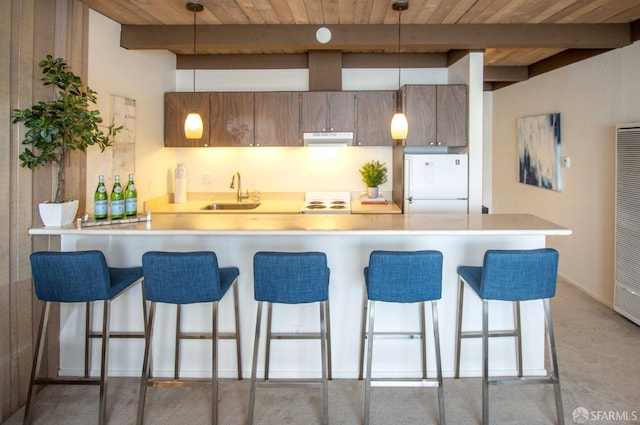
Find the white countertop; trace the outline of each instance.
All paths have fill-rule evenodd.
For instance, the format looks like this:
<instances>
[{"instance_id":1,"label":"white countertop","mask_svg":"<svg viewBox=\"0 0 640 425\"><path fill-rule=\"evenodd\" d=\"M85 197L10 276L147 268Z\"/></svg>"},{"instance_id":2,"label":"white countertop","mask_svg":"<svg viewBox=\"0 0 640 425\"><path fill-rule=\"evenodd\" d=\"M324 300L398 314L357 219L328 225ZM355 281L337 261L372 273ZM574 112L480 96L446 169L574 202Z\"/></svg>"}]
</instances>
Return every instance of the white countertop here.
<instances>
[{"instance_id":1,"label":"white countertop","mask_svg":"<svg viewBox=\"0 0 640 425\"><path fill-rule=\"evenodd\" d=\"M299 235L496 235L571 235L571 230L530 214L415 214L411 215L393 214L353 214L349 215L337 214L235 214L213 215L204 213L178 214L153 214L150 222L144 222L76 228L75 224L62 227L41 227L29 229L29 234L34 235L163 235L279 235L287 236Z\"/></svg>"}]
</instances>

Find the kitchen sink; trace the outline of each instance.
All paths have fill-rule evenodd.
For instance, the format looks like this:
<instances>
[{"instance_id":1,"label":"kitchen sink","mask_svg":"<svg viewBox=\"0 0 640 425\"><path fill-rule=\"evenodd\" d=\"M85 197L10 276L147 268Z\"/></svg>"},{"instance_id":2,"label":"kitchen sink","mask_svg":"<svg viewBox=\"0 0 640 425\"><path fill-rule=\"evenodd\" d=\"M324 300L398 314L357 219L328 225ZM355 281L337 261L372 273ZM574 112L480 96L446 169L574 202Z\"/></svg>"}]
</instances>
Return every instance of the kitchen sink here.
<instances>
[{"instance_id":1,"label":"kitchen sink","mask_svg":"<svg viewBox=\"0 0 640 425\"><path fill-rule=\"evenodd\" d=\"M202 208L202 210L251 210L256 208L262 204L259 202L217 202L208 205Z\"/></svg>"}]
</instances>

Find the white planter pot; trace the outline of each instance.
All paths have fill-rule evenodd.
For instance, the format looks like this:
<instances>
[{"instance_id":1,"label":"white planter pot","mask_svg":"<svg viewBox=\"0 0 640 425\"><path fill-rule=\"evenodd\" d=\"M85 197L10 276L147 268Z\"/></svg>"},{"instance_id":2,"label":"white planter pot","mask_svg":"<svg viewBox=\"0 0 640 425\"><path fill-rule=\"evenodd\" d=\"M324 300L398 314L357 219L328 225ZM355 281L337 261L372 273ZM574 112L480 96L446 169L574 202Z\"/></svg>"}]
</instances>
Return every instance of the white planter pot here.
<instances>
[{"instance_id":1,"label":"white planter pot","mask_svg":"<svg viewBox=\"0 0 640 425\"><path fill-rule=\"evenodd\" d=\"M60 204L48 202L39 204L39 211L42 222L46 226L61 226L72 223L77 213L79 202L78 200L72 200L70 201L66 201Z\"/></svg>"},{"instance_id":2,"label":"white planter pot","mask_svg":"<svg viewBox=\"0 0 640 425\"><path fill-rule=\"evenodd\" d=\"M377 187L368 187L367 189L367 193L368 197L374 199L378 197L379 192L379 188Z\"/></svg>"}]
</instances>

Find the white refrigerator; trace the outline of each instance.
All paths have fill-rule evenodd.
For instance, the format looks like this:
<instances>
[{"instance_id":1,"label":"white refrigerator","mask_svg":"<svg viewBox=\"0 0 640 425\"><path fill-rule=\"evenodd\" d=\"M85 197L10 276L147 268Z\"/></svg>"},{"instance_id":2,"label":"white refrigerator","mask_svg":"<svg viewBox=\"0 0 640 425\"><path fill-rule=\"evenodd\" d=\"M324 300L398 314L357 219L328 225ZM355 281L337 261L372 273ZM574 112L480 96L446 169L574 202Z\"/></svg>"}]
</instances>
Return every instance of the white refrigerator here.
<instances>
[{"instance_id":1,"label":"white refrigerator","mask_svg":"<svg viewBox=\"0 0 640 425\"><path fill-rule=\"evenodd\" d=\"M406 154L404 158L404 214L421 213L468 213L468 155L464 154Z\"/></svg>"}]
</instances>

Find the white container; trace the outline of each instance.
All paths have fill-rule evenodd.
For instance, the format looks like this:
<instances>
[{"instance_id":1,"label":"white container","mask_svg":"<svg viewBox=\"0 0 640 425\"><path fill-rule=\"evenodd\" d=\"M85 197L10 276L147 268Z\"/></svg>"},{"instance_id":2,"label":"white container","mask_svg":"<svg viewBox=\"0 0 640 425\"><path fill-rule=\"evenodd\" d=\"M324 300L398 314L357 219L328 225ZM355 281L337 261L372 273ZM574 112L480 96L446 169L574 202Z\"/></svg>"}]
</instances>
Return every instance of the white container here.
<instances>
[{"instance_id":1,"label":"white container","mask_svg":"<svg viewBox=\"0 0 640 425\"><path fill-rule=\"evenodd\" d=\"M174 199L174 203L186 203L187 195L187 172L186 168L183 163L178 163L175 172L175 182Z\"/></svg>"}]
</instances>

